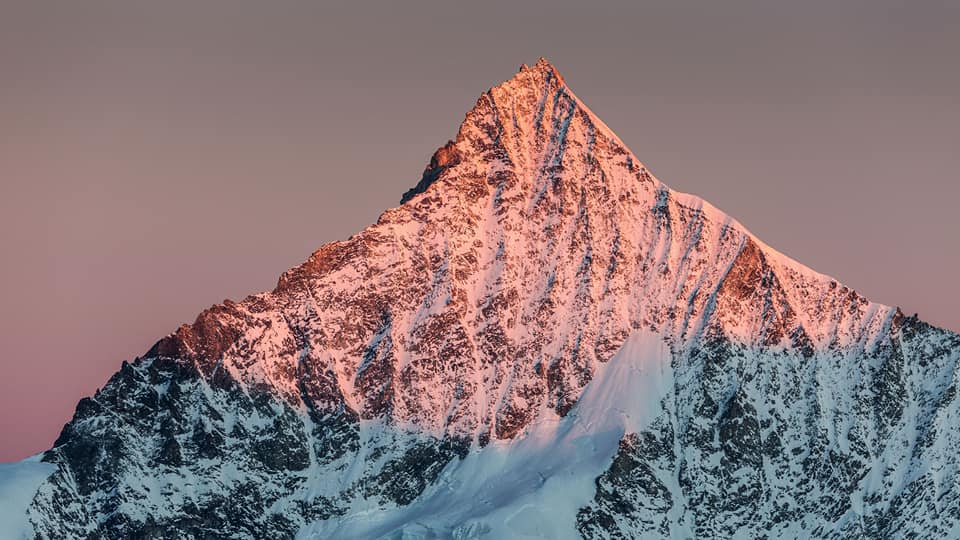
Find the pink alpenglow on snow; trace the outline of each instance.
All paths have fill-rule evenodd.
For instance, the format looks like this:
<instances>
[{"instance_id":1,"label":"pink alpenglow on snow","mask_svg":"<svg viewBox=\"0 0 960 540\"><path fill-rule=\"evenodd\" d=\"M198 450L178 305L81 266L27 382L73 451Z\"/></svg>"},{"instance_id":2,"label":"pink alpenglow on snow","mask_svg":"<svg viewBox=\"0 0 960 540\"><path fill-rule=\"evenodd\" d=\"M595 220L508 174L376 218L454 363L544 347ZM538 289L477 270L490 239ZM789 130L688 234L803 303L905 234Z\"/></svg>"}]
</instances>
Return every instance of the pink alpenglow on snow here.
<instances>
[{"instance_id":1,"label":"pink alpenglow on snow","mask_svg":"<svg viewBox=\"0 0 960 540\"><path fill-rule=\"evenodd\" d=\"M83 399L51 450L27 463L13 493L36 495L16 501L28 516L10 527L42 538L139 537L163 530L187 537L352 538L796 538L953 537L960 533L960 401L954 384L960 365L960 337L873 301L768 247L732 218L697 197L673 191L658 179L573 92L551 64L542 59L482 94L452 140L437 150L415 187L373 224L344 241L328 243L281 276L274 290L213 306L120 369L93 397Z\"/></svg>"}]
</instances>

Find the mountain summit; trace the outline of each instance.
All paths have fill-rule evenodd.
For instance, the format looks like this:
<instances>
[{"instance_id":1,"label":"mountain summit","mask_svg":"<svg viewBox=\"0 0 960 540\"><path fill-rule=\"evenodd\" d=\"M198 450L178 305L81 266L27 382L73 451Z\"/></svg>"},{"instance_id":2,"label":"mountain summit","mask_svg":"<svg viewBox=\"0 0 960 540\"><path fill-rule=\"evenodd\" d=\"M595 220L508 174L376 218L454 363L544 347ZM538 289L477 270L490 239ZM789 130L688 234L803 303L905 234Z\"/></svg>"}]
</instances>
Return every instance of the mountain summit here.
<instances>
[{"instance_id":1,"label":"mountain summit","mask_svg":"<svg viewBox=\"0 0 960 540\"><path fill-rule=\"evenodd\" d=\"M40 538L844 538L947 537L960 535L960 479L955 449L960 445L956 384L960 337L878 304L774 251L712 205L664 186L574 94L554 67L543 59L481 95L454 138L435 153L416 186L374 224L346 241L329 243L282 276L273 291L212 307L118 371L94 396L80 400L74 417L42 460L50 468L25 506L32 536Z\"/></svg>"}]
</instances>

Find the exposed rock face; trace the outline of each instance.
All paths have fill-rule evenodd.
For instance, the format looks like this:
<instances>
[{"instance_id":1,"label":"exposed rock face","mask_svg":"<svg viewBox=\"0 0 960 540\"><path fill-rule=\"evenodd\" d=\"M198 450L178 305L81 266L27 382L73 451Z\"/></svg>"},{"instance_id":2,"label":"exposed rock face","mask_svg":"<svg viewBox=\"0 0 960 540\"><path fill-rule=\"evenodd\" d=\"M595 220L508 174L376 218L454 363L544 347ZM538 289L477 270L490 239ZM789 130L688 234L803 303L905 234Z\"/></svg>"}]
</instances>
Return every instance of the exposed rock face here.
<instances>
[{"instance_id":1,"label":"exposed rock face","mask_svg":"<svg viewBox=\"0 0 960 540\"><path fill-rule=\"evenodd\" d=\"M957 536L958 510L954 449L957 441L955 378L960 340L957 336L896 313L875 340L865 346L831 346L808 357L798 350L756 350L724 340L698 345L673 358L677 381L687 378L691 385L680 385L663 401L661 415L645 431L626 435L610 468L598 479L596 496L578 515L578 529L587 538L671 537L728 538L748 530L751 537L788 538L944 538Z\"/></svg>"},{"instance_id":2,"label":"exposed rock face","mask_svg":"<svg viewBox=\"0 0 960 540\"><path fill-rule=\"evenodd\" d=\"M59 467L38 491L29 511L38 538L251 538L344 537L372 511L391 517L366 535L497 536L500 525L520 534L560 537L797 537L836 538L943 537L960 534L956 376L960 337L903 316L775 252L710 204L667 188L576 98L553 67L542 60L482 95L451 142L436 152L418 184L375 224L346 241L328 244L281 277L276 290L210 308L115 374L95 396L83 400L45 460ZM490 521L483 516L516 500L463 500L472 509L461 521L429 513L434 496L457 497L459 472L554 422L561 426L577 424L581 395L630 337L640 331L660 335L668 351L669 389L645 411L654 420L633 430L627 422L581 497L580 510L556 518L552 536L537 519ZM551 484L545 473L533 491Z\"/></svg>"}]
</instances>

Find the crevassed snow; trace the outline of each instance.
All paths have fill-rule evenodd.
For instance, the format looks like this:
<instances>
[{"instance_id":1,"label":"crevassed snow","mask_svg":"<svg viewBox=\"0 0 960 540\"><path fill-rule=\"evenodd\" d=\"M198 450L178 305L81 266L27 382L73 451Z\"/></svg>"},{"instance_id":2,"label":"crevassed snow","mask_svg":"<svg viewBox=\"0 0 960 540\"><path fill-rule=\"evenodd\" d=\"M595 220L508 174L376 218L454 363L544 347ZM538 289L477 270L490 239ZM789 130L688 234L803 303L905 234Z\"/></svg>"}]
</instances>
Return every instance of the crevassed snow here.
<instances>
[{"instance_id":1,"label":"crevassed snow","mask_svg":"<svg viewBox=\"0 0 960 540\"><path fill-rule=\"evenodd\" d=\"M57 468L51 464L40 462L41 455L38 454L19 462L9 463L0 463L0 540L16 540L29 539L33 537L33 529L27 518L27 509L41 483L47 479Z\"/></svg>"},{"instance_id":2,"label":"crevassed snow","mask_svg":"<svg viewBox=\"0 0 960 540\"><path fill-rule=\"evenodd\" d=\"M316 523L303 529L297 538L478 538L578 538L575 521L578 510L589 502L595 492L595 480L609 466L625 433L639 432L661 413L664 394L673 386L669 352L661 335L646 331L638 331L629 337L616 355L599 369L585 390L577 406L563 419L545 410L541 416L542 420L530 426L523 437L510 441L497 441L449 465L436 483L411 505L386 511L376 507L368 513L355 512L342 521L336 519Z\"/></svg>"}]
</instances>

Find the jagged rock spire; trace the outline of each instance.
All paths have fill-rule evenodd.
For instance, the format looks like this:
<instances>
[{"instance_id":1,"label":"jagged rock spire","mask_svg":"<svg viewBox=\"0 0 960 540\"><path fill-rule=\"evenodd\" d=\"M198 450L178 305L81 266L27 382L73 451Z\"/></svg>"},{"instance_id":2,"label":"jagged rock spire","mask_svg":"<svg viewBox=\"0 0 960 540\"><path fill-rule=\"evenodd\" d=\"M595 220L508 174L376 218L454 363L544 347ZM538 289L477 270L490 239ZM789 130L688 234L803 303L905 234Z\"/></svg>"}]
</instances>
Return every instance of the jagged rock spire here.
<instances>
[{"instance_id":1,"label":"jagged rock spire","mask_svg":"<svg viewBox=\"0 0 960 540\"><path fill-rule=\"evenodd\" d=\"M547 179L567 167L578 167L585 163L596 165L605 159L622 162L631 173L650 179L640 163L615 135L570 89L557 69L542 56L532 67L525 64L508 80L485 91L466 115L455 137L435 153L417 185L403 195L400 203L406 203L439 180L455 178L457 174L448 170L463 162L462 176L474 176L481 173L476 166L485 164L507 170L529 179ZM567 146L571 138L575 140L572 148Z\"/></svg>"}]
</instances>

